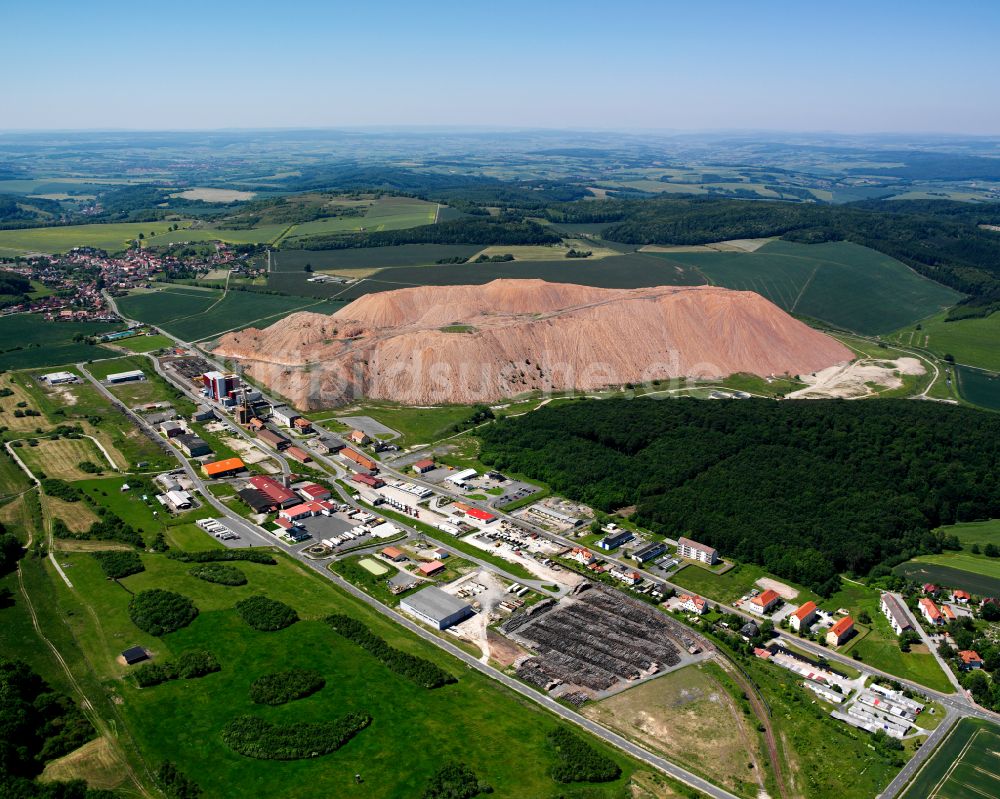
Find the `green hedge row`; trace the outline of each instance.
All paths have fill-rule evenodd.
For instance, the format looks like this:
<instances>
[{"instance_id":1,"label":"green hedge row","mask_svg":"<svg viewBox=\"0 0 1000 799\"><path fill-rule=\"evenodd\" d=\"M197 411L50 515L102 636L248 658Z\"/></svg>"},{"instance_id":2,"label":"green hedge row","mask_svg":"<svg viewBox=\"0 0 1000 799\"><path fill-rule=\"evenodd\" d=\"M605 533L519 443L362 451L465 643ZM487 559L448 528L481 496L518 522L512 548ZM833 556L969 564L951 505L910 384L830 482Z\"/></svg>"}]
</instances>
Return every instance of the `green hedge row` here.
<instances>
[{"instance_id":1,"label":"green hedge row","mask_svg":"<svg viewBox=\"0 0 1000 799\"><path fill-rule=\"evenodd\" d=\"M325 687L325 680L320 673L314 670L302 669L304 670L291 670L273 673L262 676L252 683L249 694L252 701L258 704L279 705L309 696Z\"/></svg>"},{"instance_id":2,"label":"green hedge row","mask_svg":"<svg viewBox=\"0 0 1000 799\"><path fill-rule=\"evenodd\" d=\"M167 557L184 562L195 563L202 563L232 561L245 561L268 565L276 565L277 561L273 556L264 551L253 549L220 549L189 552L180 550L172 550L167 553Z\"/></svg>"},{"instance_id":3,"label":"green hedge row","mask_svg":"<svg viewBox=\"0 0 1000 799\"><path fill-rule=\"evenodd\" d=\"M144 665L134 672L134 677L139 687L151 687L169 681L177 679L192 679L220 671L221 667L214 655L206 650L194 650L181 654L176 660Z\"/></svg>"},{"instance_id":4,"label":"green hedge row","mask_svg":"<svg viewBox=\"0 0 1000 799\"><path fill-rule=\"evenodd\" d=\"M368 629L363 623L343 614L334 614L324 620L338 633L367 651L392 671L426 688L432 689L457 681L454 677L430 661L401 651L392 647Z\"/></svg>"},{"instance_id":5,"label":"green hedge row","mask_svg":"<svg viewBox=\"0 0 1000 799\"><path fill-rule=\"evenodd\" d=\"M291 760L309 758L330 753L338 749L371 723L371 716L360 713L350 713L332 722L310 723L300 723L282 726L272 724L260 718L252 716L241 716L228 723L222 733L223 740L231 749L247 757L268 760Z\"/></svg>"}]
</instances>

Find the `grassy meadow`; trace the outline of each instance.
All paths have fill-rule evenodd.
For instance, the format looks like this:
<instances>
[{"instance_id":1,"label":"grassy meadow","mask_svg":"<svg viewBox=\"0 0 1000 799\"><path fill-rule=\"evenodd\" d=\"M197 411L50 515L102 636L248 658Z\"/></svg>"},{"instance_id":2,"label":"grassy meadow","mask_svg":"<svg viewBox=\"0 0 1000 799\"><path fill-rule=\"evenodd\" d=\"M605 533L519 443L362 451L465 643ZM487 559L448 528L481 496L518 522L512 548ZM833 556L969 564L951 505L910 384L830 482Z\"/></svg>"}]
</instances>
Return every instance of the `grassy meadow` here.
<instances>
[{"instance_id":1,"label":"grassy meadow","mask_svg":"<svg viewBox=\"0 0 1000 799\"><path fill-rule=\"evenodd\" d=\"M14 314L0 317L0 369L17 369L59 365L107 357L112 353L101 346L73 342L73 337L79 334L86 336L100 336L120 329L120 325L98 322L48 322L38 314Z\"/></svg>"},{"instance_id":2,"label":"grassy meadow","mask_svg":"<svg viewBox=\"0 0 1000 799\"><path fill-rule=\"evenodd\" d=\"M945 322L946 314L941 313L919 322L920 330L916 330L916 325L911 325L895 333L890 339L904 345L923 347L942 357L947 354L952 355L958 363L994 371L1000 371L1000 313L994 313L984 318L972 318Z\"/></svg>"},{"instance_id":3,"label":"grassy meadow","mask_svg":"<svg viewBox=\"0 0 1000 799\"><path fill-rule=\"evenodd\" d=\"M106 579L90 555L66 553L76 590L57 585L54 598L98 679L123 700L119 710L147 760L155 764L169 757L210 796L277 795L290 798L348 794L364 797L416 796L442 760L463 759L503 797L555 795L559 788L547 774L550 754L543 736L556 724L550 716L412 636L283 556L277 566L239 563L250 582L237 588L211 584L188 575L189 565L157 555L142 555L146 571L121 580L127 591ZM232 717L249 712L275 723L321 721L355 710L372 714L372 725L335 753L318 758L285 762L247 759L232 752L221 740L221 730ZM320 619L337 611L357 617L395 646L435 661L458 677L458 682L431 692L393 674L364 651L334 634ZM136 644L148 647L159 661L193 649L208 649L221 661L223 671L197 679L176 681L141 690L133 686L114 657L123 649ZM139 631L127 616L129 593L164 586L191 597L201 612L190 626L157 639ZM326 679L326 687L310 697L277 708L252 704L247 692L253 680L274 670L296 668L318 669ZM277 633L255 632L233 610L236 601L259 592L294 606L303 620ZM587 797L621 797L635 765L609 750L626 774L615 783L588 789ZM363 775L361 785L354 784L355 773Z\"/></svg>"}]
</instances>

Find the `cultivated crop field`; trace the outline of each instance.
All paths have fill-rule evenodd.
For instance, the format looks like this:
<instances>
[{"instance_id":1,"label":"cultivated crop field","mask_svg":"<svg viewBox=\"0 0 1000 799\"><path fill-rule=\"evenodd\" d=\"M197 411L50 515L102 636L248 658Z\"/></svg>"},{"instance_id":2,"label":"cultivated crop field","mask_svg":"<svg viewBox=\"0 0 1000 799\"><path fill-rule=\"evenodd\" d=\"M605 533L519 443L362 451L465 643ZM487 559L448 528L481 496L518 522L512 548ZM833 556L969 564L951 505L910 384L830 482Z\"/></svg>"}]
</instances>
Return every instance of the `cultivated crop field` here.
<instances>
[{"instance_id":1,"label":"cultivated crop field","mask_svg":"<svg viewBox=\"0 0 1000 799\"><path fill-rule=\"evenodd\" d=\"M963 561L952 561L958 565L945 565L945 562L927 562L922 559L908 561L895 567L894 571L910 580L922 583L931 582L951 588L960 588L979 596L1000 596L1000 577L969 570L968 563L975 556L967 556ZM978 558L976 566L980 570L991 567L978 565Z\"/></svg>"},{"instance_id":2,"label":"cultivated crop field","mask_svg":"<svg viewBox=\"0 0 1000 799\"><path fill-rule=\"evenodd\" d=\"M663 252L655 256L699 270L713 283L735 289L755 291L791 313L820 320L845 329L867 334L887 333L935 313L959 300L960 294L920 276L898 261L868 248L844 242L809 245L775 241L749 253L708 252L704 253Z\"/></svg>"},{"instance_id":3,"label":"cultivated crop field","mask_svg":"<svg viewBox=\"0 0 1000 799\"><path fill-rule=\"evenodd\" d=\"M205 226L184 228L171 232L158 234L145 242L145 246L154 246L178 243L212 241L221 241L232 244L247 244L270 243L276 241L289 229L289 225L281 224L276 224L244 229L224 229Z\"/></svg>"},{"instance_id":4,"label":"cultivated crop field","mask_svg":"<svg viewBox=\"0 0 1000 799\"><path fill-rule=\"evenodd\" d=\"M316 301L298 296L273 295L248 291L231 291L223 295L222 291L212 289L172 288L132 295L119 301L122 312L132 318L160 326L168 332L185 340L194 341L220 334L226 331L246 327L258 321L262 327L270 324L290 313L308 308L323 312L323 306L315 306Z\"/></svg>"},{"instance_id":5,"label":"cultivated crop field","mask_svg":"<svg viewBox=\"0 0 1000 799\"><path fill-rule=\"evenodd\" d=\"M158 555L142 555L145 571L122 580L132 593L165 586L192 599L201 612L189 626L157 639L139 630L127 616L129 594L107 580L89 554L63 554L71 562L75 591L57 587L55 599L98 677L111 683L124 702L118 707L145 757L155 764L168 758L199 784L206 796L272 795L292 798L348 794L363 797L419 796L431 774L446 760L463 760L495 788L497 796L551 796L560 790L548 775L550 756L544 734L555 725L551 718L336 590L322 578L280 556L278 566L240 563L249 584L235 587L207 583L188 574L189 565ZM332 755L291 761L261 761L237 755L222 741L222 730L233 717L248 713L278 724L326 721L351 711L371 714L372 724ZM368 653L336 634L319 619L333 612L349 613L395 646L439 664L457 677L459 682L429 691L395 674ZM139 691L128 679L117 682L127 671L114 660L123 647L138 644L154 650L157 662L194 649L205 649L217 656L223 670L197 679L173 681ZM251 682L274 670L279 662L283 668L318 669L327 682L324 688L308 698L274 707L253 704L248 693ZM303 620L277 632L254 632L233 609L237 601L259 593L295 607ZM635 766L612 752L626 774L616 782L594 787L587 795L604 799L621 796ZM354 784L358 772L364 781Z\"/></svg>"},{"instance_id":6,"label":"cultivated crop field","mask_svg":"<svg viewBox=\"0 0 1000 799\"><path fill-rule=\"evenodd\" d=\"M982 720L965 718L960 721L933 755L917 774L901 799L970 799L974 797L1000 797L1000 728Z\"/></svg>"},{"instance_id":7,"label":"cultivated crop field","mask_svg":"<svg viewBox=\"0 0 1000 799\"><path fill-rule=\"evenodd\" d=\"M79 334L86 336L99 336L118 330L120 325L96 322L47 322L38 314L15 314L0 317L0 369L11 369L53 366L106 357L111 353L103 347L73 342L73 337Z\"/></svg>"},{"instance_id":8,"label":"cultivated crop field","mask_svg":"<svg viewBox=\"0 0 1000 799\"><path fill-rule=\"evenodd\" d=\"M63 253L75 247L87 246L116 252L124 250L128 242L136 238L141 233L148 237L165 233L175 222L143 222L76 225L8 230L0 230L0 247L24 252Z\"/></svg>"},{"instance_id":9,"label":"cultivated crop field","mask_svg":"<svg viewBox=\"0 0 1000 799\"><path fill-rule=\"evenodd\" d=\"M302 273L307 263L316 271L336 273L341 270L378 269L401 266L432 265L439 259L458 257L469 258L483 248L476 245L452 245L413 244L393 246L336 250L307 250L289 249L272 252L272 279L278 272Z\"/></svg>"}]
</instances>

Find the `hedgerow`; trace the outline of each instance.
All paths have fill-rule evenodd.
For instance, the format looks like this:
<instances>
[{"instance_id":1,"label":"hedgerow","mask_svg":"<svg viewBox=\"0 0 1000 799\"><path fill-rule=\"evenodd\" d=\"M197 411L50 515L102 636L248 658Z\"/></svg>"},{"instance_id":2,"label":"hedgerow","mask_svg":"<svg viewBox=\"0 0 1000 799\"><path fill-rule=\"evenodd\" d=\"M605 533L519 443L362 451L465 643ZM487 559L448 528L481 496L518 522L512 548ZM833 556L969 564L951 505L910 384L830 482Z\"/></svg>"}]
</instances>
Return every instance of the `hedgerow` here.
<instances>
[{"instance_id":1,"label":"hedgerow","mask_svg":"<svg viewBox=\"0 0 1000 799\"><path fill-rule=\"evenodd\" d=\"M292 760L313 757L333 752L345 744L356 734L370 724L371 716L360 713L349 713L336 721L317 723L300 723L282 726L274 725L260 718L252 716L241 716L228 723L222 733L223 740L231 749L247 757L269 760Z\"/></svg>"},{"instance_id":2,"label":"hedgerow","mask_svg":"<svg viewBox=\"0 0 1000 799\"><path fill-rule=\"evenodd\" d=\"M248 581L245 574L239 568L221 563L209 563L196 566L189 570L190 575L208 582L231 586L245 585Z\"/></svg>"},{"instance_id":3,"label":"hedgerow","mask_svg":"<svg viewBox=\"0 0 1000 799\"><path fill-rule=\"evenodd\" d=\"M431 689L456 682L455 678L432 662L391 647L384 640L373 633L362 623L351 617L341 614L334 614L325 619L326 623L339 634L366 650L388 668L398 674L426 688Z\"/></svg>"},{"instance_id":4,"label":"hedgerow","mask_svg":"<svg viewBox=\"0 0 1000 799\"><path fill-rule=\"evenodd\" d=\"M162 589L154 589L141 592L133 597L129 604L129 615L133 622L141 629L154 636L160 636L184 627L191 623L198 614L198 609L188 597Z\"/></svg>"},{"instance_id":5,"label":"hedgerow","mask_svg":"<svg viewBox=\"0 0 1000 799\"><path fill-rule=\"evenodd\" d=\"M91 552L92 557L99 563L106 576L113 579L120 579L144 571L144 566L138 554L133 551L121 551L110 550L106 551Z\"/></svg>"},{"instance_id":6,"label":"hedgerow","mask_svg":"<svg viewBox=\"0 0 1000 799\"><path fill-rule=\"evenodd\" d=\"M577 782L609 782L618 779L621 773L620 767L611 759L597 750L581 738L564 728L557 728L548 733L546 737L548 742L556 751L557 761L551 770L551 776L558 782L564 783Z\"/></svg>"},{"instance_id":7,"label":"hedgerow","mask_svg":"<svg viewBox=\"0 0 1000 799\"><path fill-rule=\"evenodd\" d=\"M283 629L298 621L299 617L294 609L280 601L271 599L262 595L254 595L238 602L235 606L237 613L253 628L260 631L275 631Z\"/></svg>"},{"instance_id":8,"label":"hedgerow","mask_svg":"<svg viewBox=\"0 0 1000 799\"><path fill-rule=\"evenodd\" d=\"M235 561L245 561L267 565L277 565L277 560L266 552L254 549L221 549L219 550L210 550L189 552L180 550L172 550L167 553L167 557L179 561L193 563L201 563Z\"/></svg>"},{"instance_id":9,"label":"hedgerow","mask_svg":"<svg viewBox=\"0 0 1000 799\"><path fill-rule=\"evenodd\" d=\"M471 799L482 794L488 794L493 792L493 788L485 782L481 781L468 765L464 763L450 763L441 767L432 777L427 787L422 795L422 799Z\"/></svg>"},{"instance_id":10,"label":"hedgerow","mask_svg":"<svg viewBox=\"0 0 1000 799\"><path fill-rule=\"evenodd\" d=\"M139 687L151 687L174 679L191 679L220 671L221 667L214 655L206 650L192 650L181 655L174 661L166 661L162 663L143 665L134 672L134 677Z\"/></svg>"},{"instance_id":11,"label":"hedgerow","mask_svg":"<svg viewBox=\"0 0 1000 799\"><path fill-rule=\"evenodd\" d=\"M279 705L309 696L325 687L325 680L320 673L314 670L303 669L278 672L264 675L252 683L249 694L252 701L258 704Z\"/></svg>"}]
</instances>

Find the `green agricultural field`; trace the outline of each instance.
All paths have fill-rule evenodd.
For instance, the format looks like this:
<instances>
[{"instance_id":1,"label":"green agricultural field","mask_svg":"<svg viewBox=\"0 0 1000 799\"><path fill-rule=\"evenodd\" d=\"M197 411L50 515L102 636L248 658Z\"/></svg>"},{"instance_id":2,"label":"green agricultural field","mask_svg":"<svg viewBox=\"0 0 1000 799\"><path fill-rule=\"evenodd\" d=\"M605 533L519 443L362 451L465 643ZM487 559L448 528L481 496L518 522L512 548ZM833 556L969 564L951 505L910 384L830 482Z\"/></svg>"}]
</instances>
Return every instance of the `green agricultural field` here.
<instances>
[{"instance_id":1,"label":"green agricultural field","mask_svg":"<svg viewBox=\"0 0 1000 799\"><path fill-rule=\"evenodd\" d=\"M174 342L169 338L160 334L154 334L152 335L143 335L125 339L114 342L115 345L136 353L146 353L172 346Z\"/></svg>"},{"instance_id":2,"label":"green agricultural field","mask_svg":"<svg viewBox=\"0 0 1000 799\"><path fill-rule=\"evenodd\" d=\"M378 269L401 266L434 265L437 260L456 257L467 258L483 249L477 245L453 245L412 244L406 245L340 250L306 250L290 249L271 252L272 273L291 272L300 274L308 263L317 272L331 272ZM267 262L262 258L261 263Z\"/></svg>"},{"instance_id":3,"label":"green agricultural field","mask_svg":"<svg viewBox=\"0 0 1000 799\"><path fill-rule=\"evenodd\" d=\"M143 222L76 225L8 230L0 230L0 247L24 252L63 253L75 247L87 246L117 252L126 249L127 244L141 233L148 237L165 233L175 222Z\"/></svg>"},{"instance_id":4,"label":"green agricultural field","mask_svg":"<svg viewBox=\"0 0 1000 799\"><path fill-rule=\"evenodd\" d=\"M920 583L931 582L951 588L960 588L979 596L1000 596L1000 578L968 570L963 562L962 567L955 567L941 563L933 563L917 560L910 560L895 567L894 571L908 579Z\"/></svg>"},{"instance_id":5,"label":"green agricultural field","mask_svg":"<svg viewBox=\"0 0 1000 799\"><path fill-rule=\"evenodd\" d=\"M107 386L108 390L130 407L156 402L185 400L182 394L157 374L150 360L142 355L133 355L101 361L90 365L86 368L97 380L103 380L110 374L136 370L142 371L145 376L145 380L122 383Z\"/></svg>"},{"instance_id":6,"label":"green agricultural field","mask_svg":"<svg viewBox=\"0 0 1000 799\"><path fill-rule=\"evenodd\" d=\"M969 799L973 797L1000 797L1000 728L983 720L966 718L959 721L937 750L918 772L900 799Z\"/></svg>"},{"instance_id":7,"label":"green agricultural field","mask_svg":"<svg viewBox=\"0 0 1000 799\"><path fill-rule=\"evenodd\" d=\"M996 558L964 553L946 552L941 554L931 555L924 555L913 558L911 562L937 565L997 579L1000 586L1000 558Z\"/></svg>"},{"instance_id":8,"label":"green agricultural field","mask_svg":"<svg viewBox=\"0 0 1000 799\"><path fill-rule=\"evenodd\" d=\"M865 334L887 333L935 313L959 301L961 294L920 276L898 261L868 248L843 242L809 245L775 241L751 253L709 252L670 252L651 255L698 270L711 282L731 288L756 291L791 313L820 320L835 326Z\"/></svg>"},{"instance_id":9,"label":"green agricultural field","mask_svg":"<svg viewBox=\"0 0 1000 799\"><path fill-rule=\"evenodd\" d=\"M824 609L833 610L845 607L856 621L863 611L872 619L868 625L858 625L859 635L846 645L847 652L858 653L864 663L945 693L951 693L953 688L932 654L923 650L923 646L915 646L906 654L899 649L898 641L880 608L880 593L876 590L857 583L844 581L840 590L828 599L818 602ZM869 629L865 634L864 626Z\"/></svg>"},{"instance_id":10,"label":"green agricultural field","mask_svg":"<svg viewBox=\"0 0 1000 799\"><path fill-rule=\"evenodd\" d=\"M161 233L145 241L145 246L155 246L179 243L213 241L221 241L232 244L263 244L276 242L291 226L285 224L277 224L245 229L227 229L205 226L184 228L173 232Z\"/></svg>"},{"instance_id":11,"label":"green agricultural field","mask_svg":"<svg viewBox=\"0 0 1000 799\"><path fill-rule=\"evenodd\" d=\"M104 347L73 342L73 337L79 334L87 337L104 335L120 329L120 325L96 322L47 322L38 314L14 314L0 317L0 369L14 369L53 366L107 357L112 354Z\"/></svg>"},{"instance_id":12,"label":"green agricultural field","mask_svg":"<svg viewBox=\"0 0 1000 799\"><path fill-rule=\"evenodd\" d=\"M118 307L125 316L155 325L160 325L172 320L199 314L218 302L222 295L222 291L191 288L172 285L155 291L135 293L117 300Z\"/></svg>"},{"instance_id":13,"label":"green agricultural field","mask_svg":"<svg viewBox=\"0 0 1000 799\"><path fill-rule=\"evenodd\" d=\"M680 264L668 262L651 254L633 253L603 258L595 261L587 259L564 259L560 261L521 261L474 264L448 264L386 268L367 276L350 286L313 284L304 283L304 277L297 279L308 287L319 285L318 289L305 288L300 291L324 292L321 296L336 296L342 300L349 301L368 293L421 285L479 285L501 278L523 279L536 278L550 281L613 288L633 288L664 285L701 285L707 281L696 269ZM271 274L269 287L289 291L293 290L280 281L281 277Z\"/></svg>"},{"instance_id":14,"label":"green agricultural field","mask_svg":"<svg viewBox=\"0 0 1000 799\"><path fill-rule=\"evenodd\" d=\"M96 562L87 555L69 555L75 589L57 583L53 600L71 628L96 676L121 696L120 714L147 761L154 763L169 759L198 783L206 796L267 795L297 798L354 794L367 797L419 796L431 774L447 759L466 762L502 796L555 796L561 789L547 774L551 763L544 734L556 724L551 717L332 587L328 581L282 556L277 566L240 563L249 583L238 587L211 584L188 575L189 565L158 555L142 555L146 571L121 580L130 593L166 586L192 599L201 612L189 626L158 639L139 631L127 616L129 593L105 579ZM323 722L350 711L369 713L373 724L336 752L312 760L256 761L234 753L222 741L221 732L230 719L248 712L274 723ZM334 633L320 619L338 611L359 619L395 647L431 660L457 676L458 682L433 691L395 675L369 654ZM127 671L114 660L123 647L138 644L155 651L155 663L198 648L211 651L221 663L222 671L192 680L180 680L141 690L122 678ZM247 693L252 682L275 668L277 662L285 668L310 668L320 670L327 685L309 697L281 707L255 706ZM293 606L303 620L279 632L257 633L240 620L233 608L236 602L259 592ZM636 764L594 743L621 764L624 774L617 782L591 788L588 797L607 799L623 795ZM364 783L354 784L358 772Z\"/></svg>"},{"instance_id":15,"label":"green agricultural field","mask_svg":"<svg viewBox=\"0 0 1000 799\"><path fill-rule=\"evenodd\" d=\"M984 318L972 318L955 321L945 321L947 314L941 313L919 323L921 329L917 330L915 325L910 325L894 334L892 340L904 345L922 347L930 350L940 356L951 354L958 363L1000 372L1000 312Z\"/></svg>"},{"instance_id":16,"label":"green agricultural field","mask_svg":"<svg viewBox=\"0 0 1000 799\"><path fill-rule=\"evenodd\" d=\"M955 366L955 372L957 385L961 397L974 405L991 410L1000 410L1000 375L995 374L976 369L963 366Z\"/></svg>"},{"instance_id":17,"label":"green agricultural field","mask_svg":"<svg viewBox=\"0 0 1000 799\"><path fill-rule=\"evenodd\" d=\"M122 312L128 316L158 326L184 340L196 341L259 322L261 326L266 326L295 311L307 309L328 313L333 309L308 298L268 294L249 291L231 291L225 294L220 290L171 287L156 291L131 295L118 301Z\"/></svg>"}]
</instances>

